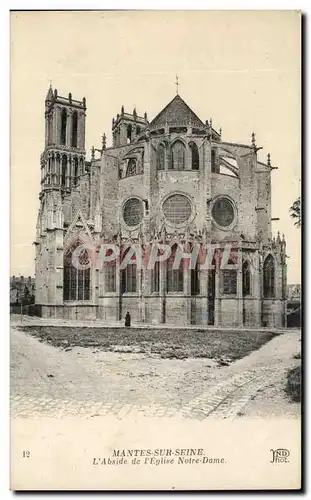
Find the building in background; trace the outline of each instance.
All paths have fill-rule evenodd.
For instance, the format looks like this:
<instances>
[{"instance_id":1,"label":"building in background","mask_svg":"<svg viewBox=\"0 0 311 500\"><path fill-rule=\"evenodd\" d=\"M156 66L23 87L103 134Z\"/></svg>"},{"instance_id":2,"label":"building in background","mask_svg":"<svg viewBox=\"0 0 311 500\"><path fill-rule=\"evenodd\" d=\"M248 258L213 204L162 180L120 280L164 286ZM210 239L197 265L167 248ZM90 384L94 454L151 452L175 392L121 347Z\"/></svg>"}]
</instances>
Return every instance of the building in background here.
<instances>
[{"instance_id":1,"label":"building in background","mask_svg":"<svg viewBox=\"0 0 311 500\"><path fill-rule=\"evenodd\" d=\"M292 284L287 286L287 296L288 300L287 305L287 327L301 327L301 284Z\"/></svg>"},{"instance_id":2,"label":"building in background","mask_svg":"<svg viewBox=\"0 0 311 500\"><path fill-rule=\"evenodd\" d=\"M36 301L43 317L119 320L129 311L134 322L225 326L280 327L286 324L286 243L284 237L271 235L271 163L269 154L265 163L258 160L254 133L248 145L222 141L221 131L215 129L211 120L202 121L178 94L149 122L146 113L125 112L124 106L112 121L113 146L107 147L104 134L100 151L92 149L91 161L86 161L85 142L86 101L61 96L50 87L45 100L45 148L41 156L41 186L36 238ZM99 261L86 270L77 269L72 263L73 250L82 243L100 241L117 243L125 251L132 243L143 245L157 241L171 245L173 255L179 243L187 243L190 250L196 244L218 246L213 262L214 269L204 269L200 262L194 269L173 269L172 260L158 264L151 270L138 268L135 262L120 271L118 264L102 265ZM234 250L231 264L238 264L238 269L222 269L220 265L224 250L229 244ZM82 258L86 263L90 257L86 252Z\"/></svg>"},{"instance_id":3,"label":"building in background","mask_svg":"<svg viewBox=\"0 0 311 500\"><path fill-rule=\"evenodd\" d=\"M28 278L21 276L20 277L12 276L10 279L10 305L17 305L21 303L21 299L26 304L31 304L35 302L35 278L29 276Z\"/></svg>"}]
</instances>

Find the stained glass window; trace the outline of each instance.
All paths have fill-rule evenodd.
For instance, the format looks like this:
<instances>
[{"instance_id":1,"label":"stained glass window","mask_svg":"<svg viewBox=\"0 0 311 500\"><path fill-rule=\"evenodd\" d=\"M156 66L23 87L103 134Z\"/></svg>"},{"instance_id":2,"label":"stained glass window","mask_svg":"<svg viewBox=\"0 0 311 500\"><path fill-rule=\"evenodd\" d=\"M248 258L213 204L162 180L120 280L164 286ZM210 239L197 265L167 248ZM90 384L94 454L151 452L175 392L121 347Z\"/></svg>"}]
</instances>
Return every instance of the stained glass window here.
<instances>
[{"instance_id":1,"label":"stained glass window","mask_svg":"<svg viewBox=\"0 0 311 500\"><path fill-rule=\"evenodd\" d=\"M222 272L222 291L224 295L236 295L237 291L237 271L234 269L223 269ZM228 262L232 264L230 261Z\"/></svg>"},{"instance_id":2,"label":"stained glass window","mask_svg":"<svg viewBox=\"0 0 311 500\"><path fill-rule=\"evenodd\" d=\"M191 166L192 170L199 170L199 154L197 145L193 142L192 141L189 145L191 152Z\"/></svg>"},{"instance_id":3,"label":"stained glass window","mask_svg":"<svg viewBox=\"0 0 311 500\"><path fill-rule=\"evenodd\" d=\"M181 263L179 269L173 269L173 266L175 258L176 250L176 246L173 246L170 258L167 261L166 277L167 279L167 292L182 292L184 287L183 282L184 275L183 270Z\"/></svg>"},{"instance_id":4,"label":"stained glass window","mask_svg":"<svg viewBox=\"0 0 311 500\"><path fill-rule=\"evenodd\" d=\"M185 195L175 194L166 199L163 205L163 211L165 216L167 220L175 224L183 223L189 219L191 214L191 205L189 200Z\"/></svg>"},{"instance_id":5,"label":"stained glass window","mask_svg":"<svg viewBox=\"0 0 311 500\"><path fill-rule=\"evenodd\" d=\"M160 170L164 170L165 168L165 148L163 144L161 144L158 149L157 156L157 169Z\"/></svg>"},{"instance_id":6,"label":"stained glass window","mask_svg":"<svg viewBox=\"0 0 311 500\"><path fill-rule=\"evenodd\" d=\"M128 163L126 173L126 177L127 177L131 176L136 175L137 171L136 166L136 159L132 158L128 160Z\"/></svg>"},{"instance_id":7,"label":"stained glass window","mask_svg":"<svg viewBox=\"0 0 311 500\"><path fill-rule=\"evenodd\" d=\"M116 290L116 263L114 262L107 262L105 263L104 272L104 276L105 292L115 292Z\"/></svg>"},{"instance_id":8,"label":"stained glass window","mask_svg":"<svg viewBox=\"0 0 311 500\"><path fill-rule=\"evenodd\" d=\"M186 152L185 147L183 143L179 141L177 141L172 145L171 152L171 167L172 169L181 170L185 168L185 162Z\"/></svg>"},{"instance_id":9,"label":"stained glass window","mask_svg":"<svg viewBox=\"0 0 311 500\"><path fill-rule=\"evenodd\" d=\"M212 215L215 221L219 226L226 227L230 226L233 223L235 214L234 213L234 208L232 203L227 197L222 197L217 199L213 205L212 210Z\"/></svg>"},{"instance_id":10,"label":"stained glass window","mask_svg":"<svg viewBox=\"0 0 311 500\"><path fill-rule=\"evenodd\" d=\"M122 293L135 293L137 290L137 276L136 278L137 267L135 263L131 264L128 264L121 272L121 289Z\"/></svg>"},{"instance_id":11,"label":"stained glass window","mask_svg":"<svg viewBox=\"0 0 311 500\"><path fill-rule=\"evenodd\" d=\"M123 210L123 218L126 224L131 227L140 224L143 218L143 206L142 202L138 199L136 198L130 198L125 204Z\"/></svg>"},{"instance_id":12,"label":"stained glass window","mask_svg":"<svg viewBox=\"0 0 311 500\"><path fill-rule=\"evenodd\" d=\"M64 258L64 272L63 295L65 301L81 301L90 300L90 268L84 269L79 269L75 267L72 261L72 256L74 249L81 243L78 243L72 247L66 254ZM87 250L83 250L80 254L79 261L81 265L85 265L89 264L89 256Z\"/></svg>"},{"instance_id":13,"label":"stained glass window","mask_svg":"<svg viewBox=\"0 0 311 500\"><path fill-rule=\"evenodd\" d=\"M264 293L264 297L274 297L275 295L275 275L274 260L273 258L270 254L265 260L263 270L263 279Z\"/></svg>"}]
</instances>

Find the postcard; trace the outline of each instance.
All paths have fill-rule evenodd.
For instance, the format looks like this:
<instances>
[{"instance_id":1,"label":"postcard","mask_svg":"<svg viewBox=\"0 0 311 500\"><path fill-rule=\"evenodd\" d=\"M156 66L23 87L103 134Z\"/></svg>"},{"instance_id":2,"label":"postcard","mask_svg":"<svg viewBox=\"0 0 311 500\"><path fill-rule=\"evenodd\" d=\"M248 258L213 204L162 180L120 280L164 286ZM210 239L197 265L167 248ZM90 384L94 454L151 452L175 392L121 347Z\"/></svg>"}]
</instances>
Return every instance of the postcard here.
<instances>
[{"instance_id":1,"label":"postcard","mask_svg":"<svg viewBox=\"0 0 311 500\"><path fill-rule=\"evenodd\" d=\"M11 11L11 267L10 271L11 365L11 490L37 490L123 490L299 490L301 486L301 291L300 286L301 192L301 11L274 11L19 11Z\"/></svg>"}]
</instances>

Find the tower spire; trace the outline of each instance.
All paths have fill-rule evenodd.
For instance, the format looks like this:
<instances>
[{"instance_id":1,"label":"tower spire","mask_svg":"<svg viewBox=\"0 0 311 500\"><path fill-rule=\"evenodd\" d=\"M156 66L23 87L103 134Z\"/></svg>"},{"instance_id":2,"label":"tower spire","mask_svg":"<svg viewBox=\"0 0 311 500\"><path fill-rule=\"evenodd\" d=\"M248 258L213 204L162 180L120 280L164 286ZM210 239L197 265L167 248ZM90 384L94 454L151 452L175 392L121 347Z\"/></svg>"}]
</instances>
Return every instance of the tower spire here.
<instances>
[{"instance_id":1,"label":"tower spire","mask_svg":"<svg viewBox=\"0 0 311 500\"><path fill-rule=\"evenodd\" d=\"M53 91L52 86L52 82L50 79L49 83L50 82L48 91L46 96L46 100L52 100L53 98Z\"/></svg>"}]
</instances>

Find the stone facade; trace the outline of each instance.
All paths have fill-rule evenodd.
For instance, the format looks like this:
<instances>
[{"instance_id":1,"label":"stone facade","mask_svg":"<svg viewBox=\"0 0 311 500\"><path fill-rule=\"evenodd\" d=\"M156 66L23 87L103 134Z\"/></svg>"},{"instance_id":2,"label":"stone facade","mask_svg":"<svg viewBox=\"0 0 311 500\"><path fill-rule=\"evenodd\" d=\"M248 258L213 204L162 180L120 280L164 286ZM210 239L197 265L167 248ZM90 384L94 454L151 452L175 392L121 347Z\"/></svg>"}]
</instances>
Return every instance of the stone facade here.
<instances>
[{"instance_id":1,"label":"stone facade","mask_svg":"<svg viewBox=\"0 0 311 500\"><path fill-rule=\"evenodd\" d=\"M131 115L122 110L112 122L113 147L106 147L105 135L100 152L93 149L91 161L85 161L85 122L86 102L62 97L50 88L46 97L46 144L41 159L41 187L36 242L36 300L44 317L53 317L121 320L128 310L134 322L249 327L282 327L286 321L286 245L284 237L273 238L271 231L271 166L269 154L266 164L258 161L254 133L250 145L223 142L221 135L213 127L212 120L202 122L178 94L150 123L146 113L139 117L135 109ZM87 271L73 271L67 263L75 247L82 243L93 244L93 255L99 257L102 242L113 242L123 249L133 243L145 247L152 243L207 248L212 248L213 269L206 269L201 258L193 271L184 262L180 269L171 272L168 262L160 262L155 272L132 263L131 273L120 269L120 260L109 269L97 258L91 258L92 264ZM228 247L231 270L222 265Z\"/></svg>"}]
</instances>

